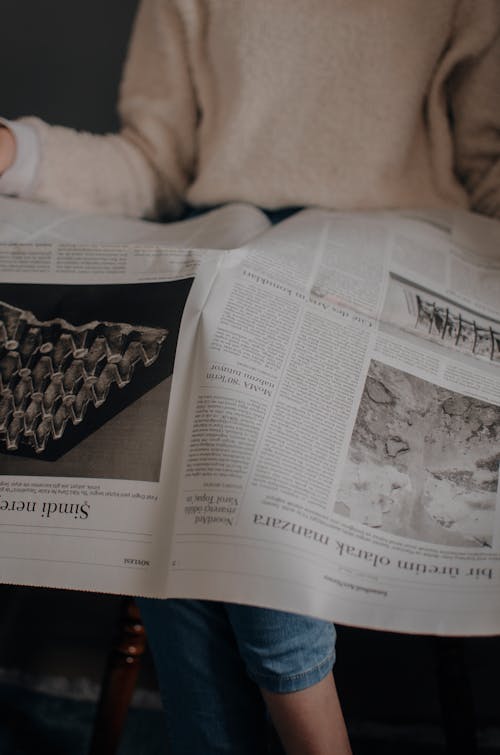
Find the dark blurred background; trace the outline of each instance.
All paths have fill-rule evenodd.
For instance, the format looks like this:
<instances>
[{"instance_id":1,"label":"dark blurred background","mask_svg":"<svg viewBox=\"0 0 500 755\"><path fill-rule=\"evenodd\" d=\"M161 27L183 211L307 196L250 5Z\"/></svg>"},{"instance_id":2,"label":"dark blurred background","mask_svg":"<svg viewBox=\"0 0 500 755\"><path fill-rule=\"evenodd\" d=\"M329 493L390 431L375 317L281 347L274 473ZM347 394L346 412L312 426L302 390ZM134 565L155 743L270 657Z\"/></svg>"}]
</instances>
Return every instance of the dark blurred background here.
<instances>
[{"instance_id":1,"label":"dark blurred background","mask_svg":"<svg viewBox=\"0 0 500 755\"><path fill-rule=\"evenodd\" d=\"M117 129L117 120L115 106L121 70L138 0L42 0L1 0L0 31L0 111L3 117L12 118L24 115L37 115L51 122L99 133Z\"/></svg>"},{"instance_id":2,"label":"dark blurred background","mask_svg":"<svg viewBox=\"0 0 500 755\"><path fill-rule=\"evenodd\" d=\"M500 753L500 702L497 688L500 675L500 642L498 638L474 638L454 640L407 636L339 627L337 680L356 753L474 755ZM0 49L0 115L11 118L33 113L51 122L96 132L106 132L118 128L115 107L121 70L137 0L1 0ZM0 586L0 753L20 755L46 752L74 755L85 750L93 715L92 704L80 719L66 715L64 736L55 726L55 740L43 747L43 721L29 721L38 703L28 690L23 700L19 690L33 688L40 679L67 679L69 684L88 680L91 699L99 684L117 620L120 598L43 589ZM155 725L150 719L132 734L126 734L131 752L147 755L163 751L161 713L154 709ZM156 689L152 660L147 656L138 687L147 693ZM37 736L25 738L30 727L36 726ZM64 698L64 684L58 694Z\"/></svg>"}]
</instances>

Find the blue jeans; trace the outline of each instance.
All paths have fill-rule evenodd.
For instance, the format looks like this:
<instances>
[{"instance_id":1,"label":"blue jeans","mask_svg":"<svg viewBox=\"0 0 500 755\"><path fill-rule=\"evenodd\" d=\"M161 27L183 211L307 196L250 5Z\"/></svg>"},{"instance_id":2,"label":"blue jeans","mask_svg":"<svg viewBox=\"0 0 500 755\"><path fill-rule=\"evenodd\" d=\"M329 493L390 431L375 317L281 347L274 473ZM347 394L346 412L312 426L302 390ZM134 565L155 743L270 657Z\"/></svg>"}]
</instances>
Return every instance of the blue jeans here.
<instances>
[{"instance_id":1,"label":"blue jeans","mask_svg":"<svg viewBox=\"0 0 500 755\"><path fill-rule=\"evenodd\" d=\"M288 692L300 690L318 682L332 670L335 654L335 631L332 623L274 610L207 601L138 599L155 663L167 720L169 755L258 755L266 752L267 718L259 687L275 692Z\"/></svg>"}]
</instances>

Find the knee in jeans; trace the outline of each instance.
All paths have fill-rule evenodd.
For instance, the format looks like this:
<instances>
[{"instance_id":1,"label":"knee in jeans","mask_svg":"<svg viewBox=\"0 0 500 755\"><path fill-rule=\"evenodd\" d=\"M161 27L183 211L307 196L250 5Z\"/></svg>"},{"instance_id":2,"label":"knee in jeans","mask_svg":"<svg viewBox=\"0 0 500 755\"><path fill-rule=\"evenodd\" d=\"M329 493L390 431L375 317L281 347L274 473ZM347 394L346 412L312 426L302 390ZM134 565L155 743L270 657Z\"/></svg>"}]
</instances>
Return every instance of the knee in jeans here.
<instances>
[{"instance_id":1,"label":"knee in jeans","mask_svg":"<svg viewBox=\"0 0 500 755\"><path fill-rule=\"evenodd\" d=\"M248 674L259 686L273 692L285 692L298 691L318 682L332 670L335 658L335 627L329 622L284 612L246 606L227 606L229 618L235 633L240 653L245 663Z\"/></svg>"}]
</instances>

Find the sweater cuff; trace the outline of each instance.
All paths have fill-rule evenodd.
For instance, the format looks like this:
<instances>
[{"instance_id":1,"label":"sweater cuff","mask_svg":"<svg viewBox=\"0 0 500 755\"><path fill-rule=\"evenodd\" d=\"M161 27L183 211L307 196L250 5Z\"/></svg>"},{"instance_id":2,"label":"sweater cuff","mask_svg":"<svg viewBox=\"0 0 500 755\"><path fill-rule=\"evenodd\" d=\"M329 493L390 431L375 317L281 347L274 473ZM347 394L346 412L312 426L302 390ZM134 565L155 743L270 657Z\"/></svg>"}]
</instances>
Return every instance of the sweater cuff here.
<instances>
[{"instance_id":1,"label":"sweater cuff","mask_svg":"<svg viewBox=\"0 0 500 755\"><path fill-rule=\"evenodd\" d=\"M0 193L25 197L30 197L33 190L40 162L40 144L36 130L31 125L17 121L9 121L0 117L0 124L9 128L15 137L16 143L16 155L14 163L0 177Z\"/></svg>"}]
</instances>

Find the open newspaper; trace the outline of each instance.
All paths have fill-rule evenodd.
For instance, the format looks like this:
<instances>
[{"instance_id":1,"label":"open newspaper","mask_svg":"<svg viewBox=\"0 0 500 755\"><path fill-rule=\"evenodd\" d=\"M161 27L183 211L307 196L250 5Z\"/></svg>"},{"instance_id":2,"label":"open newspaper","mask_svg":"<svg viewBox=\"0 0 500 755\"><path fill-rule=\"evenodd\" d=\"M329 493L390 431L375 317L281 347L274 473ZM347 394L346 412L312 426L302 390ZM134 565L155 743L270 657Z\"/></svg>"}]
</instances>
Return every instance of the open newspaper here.
<instances>
[{"instance_id":1,"label":"open newspaper","mask_svg":"<svg viewBox=\"0 0 500 755\"><path fill-rule=\"evenodd\" d=\"M0 303L3 309L2 402L0 409L0 577L1 581L166 597L192 597L251 603L304 613L343 623L403 631L455 634L491 634L500 631L499 511L500 417L500 263L498 224L463 215L339 214L306 210L231 251L168 251L158 245L73 246L55 243L1 247Z\"/></svg>"}]
</instances>

